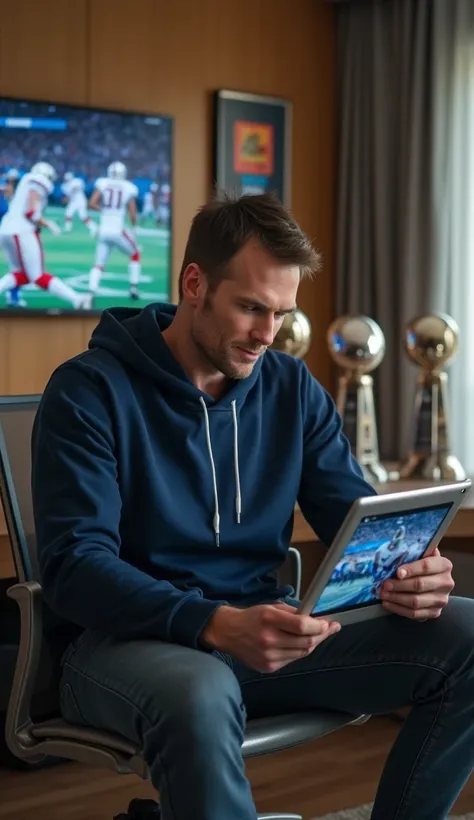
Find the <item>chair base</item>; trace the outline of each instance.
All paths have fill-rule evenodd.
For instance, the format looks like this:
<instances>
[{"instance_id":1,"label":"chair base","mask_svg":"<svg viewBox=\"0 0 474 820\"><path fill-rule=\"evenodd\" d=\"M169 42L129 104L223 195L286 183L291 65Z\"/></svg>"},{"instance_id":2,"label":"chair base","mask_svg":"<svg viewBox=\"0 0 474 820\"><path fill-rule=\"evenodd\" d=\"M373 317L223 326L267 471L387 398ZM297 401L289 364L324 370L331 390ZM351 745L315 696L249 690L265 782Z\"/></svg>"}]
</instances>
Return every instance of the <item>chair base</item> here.
<instances>
[{"instance_id":1,"label":"chair base","mask_svg":"<svg viewBox=\"0 0 474 820\"><path fill-rule=\"evenodd\" d=\"M161 816L160 808L158 803L152 800L146 799L135 799L130 802L127 812L115 816L113 820L160 820ZM302 816L298 814L283 812L285 813L271 813L258 813L258 820L303 820Z\"/></svg>"},{"instance_id":2,"label":"chair base","mask_svg":"<svg viewBox=\"0 0 474 820\"><path fill-rule=\"evenodd\" d=\"M274 813L259 813L257 816L259 820L303 820L302 816L298 814L290 813Z\"/></svg>"}]
</instances>

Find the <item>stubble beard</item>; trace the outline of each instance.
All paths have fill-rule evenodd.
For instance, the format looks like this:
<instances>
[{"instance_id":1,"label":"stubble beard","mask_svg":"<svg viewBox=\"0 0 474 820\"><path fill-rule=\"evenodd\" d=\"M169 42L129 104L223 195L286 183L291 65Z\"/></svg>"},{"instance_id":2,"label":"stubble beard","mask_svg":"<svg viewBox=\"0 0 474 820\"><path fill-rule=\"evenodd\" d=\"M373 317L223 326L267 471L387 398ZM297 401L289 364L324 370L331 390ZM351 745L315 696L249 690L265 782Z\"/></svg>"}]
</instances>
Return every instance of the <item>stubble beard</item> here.
<instances>
[{"instance_id":1,"label":"stubble beard","mask_svg":"<svg viewBox=\"0 0 474 820\"><path fill-rule=\"evenodd\" d=\"M228 344L224 344L220 338L216 340L216 344L212 347L201 339L199 335L193 332L193 337L194 343L204 357L217 371L221 373L227 378L233 380L242 380L250 376L258 360L246 363L242 362L238 365L232 360L232 354L235 347Z\"/></svg>"},{"instance_id":2,"label":"stubble beard","mask_svg":"<svg viewBox=\"0 0 474 820\"><path fill-rule=\"evenodd\" d=\"M235 364L232 358L232 353L235 347L230 344L225 344L220 333L218 334L215 346L211 347L202 341L199 333L196 333L196 328L193 328L193 335L194 342L202 354L215 369L227 378L234 380L242 380L250 376L258 360L246 363L242 361L239 366ZM211 314L213 309L211 295L207 293L203 313ZM260 352L261 346L255 351ZM245 349L245 345L241 346Z\"/></svg>"}]
</instances>

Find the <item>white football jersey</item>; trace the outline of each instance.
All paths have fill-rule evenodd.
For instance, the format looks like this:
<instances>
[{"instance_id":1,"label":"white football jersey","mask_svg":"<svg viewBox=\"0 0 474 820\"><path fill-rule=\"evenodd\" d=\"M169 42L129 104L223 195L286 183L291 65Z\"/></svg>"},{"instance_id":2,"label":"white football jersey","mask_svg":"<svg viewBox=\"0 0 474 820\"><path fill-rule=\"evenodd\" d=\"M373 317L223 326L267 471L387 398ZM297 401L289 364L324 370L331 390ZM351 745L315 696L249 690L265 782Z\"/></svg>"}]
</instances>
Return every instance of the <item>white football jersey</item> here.
<instances>
[{"instance_id":1,"label":"white football jersey","mask_svg":"<svg viewBox=\"0 0 474 820\"><path fill-rule=\"evenodd\" d=\"M374 563L377 570L381 572L388 573L399 566L402 562L406 561L409 551L405 539L401 539L396 549L389 549L390 542L384 543L376 552L374 558Z\"/></svg>"},{"instance_id":2,"label":"white football jersey","mask_svg":"<svg viewBox=\"0 0 474 820\"><path fill-rule=\"evenodd\" d=\"M152 192L149 191L144 194L144 208L150 210L152 210L154 205L154 196Z\"/></svg>"},{"instance_id":3,"label":"white football jersey","mask_svg":"<svg viewBox=\"0 0 474 820\"><path fill-rule=\"evenodd\" d=\"M127 210L127 206L130 200L137 198L139 192L137 186L128 180L122 180L106 178L99 178L95 184L95 188L101 193L101 211L99 233L102 235L116 235L122 233Z\"/></svg>"},{"instance_id":4,"label":"white football jersey","mask_svg":"<svg viewBox=\"0 0 474 820\"><path fill-rule=\"evenodd\" d=\"M78 199L82 201L85 197L84 190L85 187L84 182L81 178L76 177L69 181L65 182L62 186L62 190L64 195L68 197L70 202L72 202Z\"/></svg>"},{"instance_id":5,"label":"white football jersey","mask_svg":"<svg viewBox=\"0 0 474 820\"><path fill-rule=\"evenodd\" d=\"M54 187L53 183L48 179L42 175L38 174L26 173L21 179L10 202L8 210L2 220L0 227L0 233L9 235L35 231L36 227L31 220L26 217L29 206L29 196L32 191L39 195L39 201L35 207L35 212L37 217L41 216L48 202L48 198Z\"/></svg>"},{"instance_id":6,"label":"white football jersey","mask_svg":"<svg viewBox=\"0 0 474 820\"><path fill-rule=\"evenodd\" d=\"M160 204L164 205L168 205L170 202L170 188L169 184L166 183L161 186L160 193Z\"/></svg>"}]
</instances>

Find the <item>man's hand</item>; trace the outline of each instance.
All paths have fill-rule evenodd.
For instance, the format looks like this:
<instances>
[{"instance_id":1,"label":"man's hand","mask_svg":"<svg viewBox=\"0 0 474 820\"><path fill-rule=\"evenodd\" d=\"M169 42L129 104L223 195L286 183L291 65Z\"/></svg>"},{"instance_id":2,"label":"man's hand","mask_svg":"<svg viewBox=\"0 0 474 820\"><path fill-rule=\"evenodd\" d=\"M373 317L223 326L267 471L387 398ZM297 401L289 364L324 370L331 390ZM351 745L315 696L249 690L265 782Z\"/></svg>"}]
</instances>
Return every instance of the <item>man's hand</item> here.
<instances>
[{"instance_id":1,"label":"man's hand","mask_svg":"<svg viewBox=\"0 0 474 820\"><path fill-rule=\"evenodd\" d=\"M60 235L62 231L61 228L55 221L43 219L42 222L43 226L47 228L54 236Z\"/></svg>"},{"instance_id":2,"label":"man's hand","mask_svg":"<svg viewBox=\"0 0 474 820\"><path fill-rule=\"evenodd\" d=\"M323 619L298 614L295 608L283 603L271 605L258 605L243 609L223 606L216 610L203 631L201 638L202 642L212 648L226 652L249 667L260 672L269 673L274 672L294 661L309 655L323 640L339 631L340 625L335 622L330 624Z\"/></svg>"},{"instance_id":3,"label":"man's hand","mask_svg":"<svg viewBox=\"0 0 474 820\"><path fill-rule=\"evenodd\" d=\"M395 578L389 579L382 584L381 597L384 608L393 613L420 621L439 617L444 607L447 603L454 584L451 573L453 566L450 560L441 556L437 548L432 555L412 563L405 564L398 568Z\"/></svg>"}]
</instances>

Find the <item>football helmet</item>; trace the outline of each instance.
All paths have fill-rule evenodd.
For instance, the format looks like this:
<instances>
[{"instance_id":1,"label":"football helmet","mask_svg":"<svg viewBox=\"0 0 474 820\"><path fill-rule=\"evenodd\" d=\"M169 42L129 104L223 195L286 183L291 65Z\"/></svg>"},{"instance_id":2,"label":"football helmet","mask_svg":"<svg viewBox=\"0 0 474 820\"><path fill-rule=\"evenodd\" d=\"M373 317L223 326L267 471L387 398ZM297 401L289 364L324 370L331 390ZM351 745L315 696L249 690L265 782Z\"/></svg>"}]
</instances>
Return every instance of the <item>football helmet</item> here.
<instances>
[{"instance_id":1,"label":"football helmet","mask_svg":"<svg viewBox=\"0 0 474 820\"><path fill-rule=\"evenodd\" d=\"M107 176L112 179L124 180L127 176L127 169L124 163L116 161L111 163L108 167L107 172Z\"/></svg>"},{"instance_id":2,"label":"football helmet","mask_svg":"<svg viewBox=\"0 0 474 820\"><path fill-rule=\"evenodd\" d=\"M34 164L31 169L31 173L34 174L42 175L52 183L56 181L57 177L57 173L51 164L41 161Z\"/></svg>"}]
</instances>

